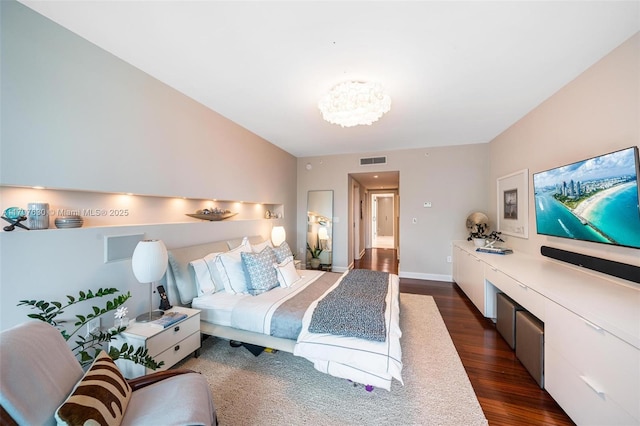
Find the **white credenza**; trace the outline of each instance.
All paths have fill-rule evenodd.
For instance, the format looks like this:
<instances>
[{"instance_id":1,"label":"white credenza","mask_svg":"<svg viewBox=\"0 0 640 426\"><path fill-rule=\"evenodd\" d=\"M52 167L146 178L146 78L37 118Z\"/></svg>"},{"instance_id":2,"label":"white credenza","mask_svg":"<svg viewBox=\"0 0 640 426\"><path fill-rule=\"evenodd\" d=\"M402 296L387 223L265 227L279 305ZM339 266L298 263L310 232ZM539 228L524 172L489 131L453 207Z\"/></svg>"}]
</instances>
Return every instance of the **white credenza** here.
<instances>
[{"instance_id":1,"label":"white credenza","mask_svg":"<svg viewBox=\"0 0 640 426\"><path fill-rule=\"evenodd\" d=\"M554 261L518 253L503 256L476 252L472 244L462 241L453 243L453 278L485 317L495 318L496 293L503 292L545 323L544 353L545 388L549 393L578 425L640 425L640 286L623 280L609 279L601 274L586 271Z\"/></svg>"}]
</instances>

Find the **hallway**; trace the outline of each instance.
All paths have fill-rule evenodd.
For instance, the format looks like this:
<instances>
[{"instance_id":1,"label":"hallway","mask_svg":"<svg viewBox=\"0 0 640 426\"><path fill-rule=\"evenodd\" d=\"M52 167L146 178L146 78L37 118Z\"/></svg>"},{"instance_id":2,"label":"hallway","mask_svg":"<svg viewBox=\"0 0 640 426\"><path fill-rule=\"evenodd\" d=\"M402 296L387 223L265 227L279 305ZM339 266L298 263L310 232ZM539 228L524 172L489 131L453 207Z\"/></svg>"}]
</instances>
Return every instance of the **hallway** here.
<instances>
[{"instance_id":1,"label":"hallway","mask_svg":"<svg viewBox=\"0 0 640 426\"><path fill-rule=\"evenodd\" d=\"M354 260L354 269L366 269L375 270L397 274L398 274L398 268L397 251L392 248L373 248L371 249L366 249L363 257L358 260Z\"/></svg>"}]
</instances>

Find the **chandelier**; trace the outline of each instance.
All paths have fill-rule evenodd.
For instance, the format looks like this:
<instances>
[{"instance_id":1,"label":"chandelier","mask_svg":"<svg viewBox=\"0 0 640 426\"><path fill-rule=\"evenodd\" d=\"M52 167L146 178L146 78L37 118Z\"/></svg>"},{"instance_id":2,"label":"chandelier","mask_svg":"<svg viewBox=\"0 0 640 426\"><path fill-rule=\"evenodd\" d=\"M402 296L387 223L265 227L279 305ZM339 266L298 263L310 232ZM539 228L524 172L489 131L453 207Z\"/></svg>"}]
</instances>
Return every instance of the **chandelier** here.
<instances>
[{"instance_id":1,"label":"chandelier","mask_svg":"<svg viewBox=\"0 0 640 426\"><path fill-rule=\"evenodd\" d=\"M348 81L337 84L327 94L322 97L318 104L319 108L325 121L345 127L350 127L360 125L370 125L377 120L384 114L390 110L391 104L390 96L385 92L379 83L356 81Z\"/></svg>"}]
</instances>

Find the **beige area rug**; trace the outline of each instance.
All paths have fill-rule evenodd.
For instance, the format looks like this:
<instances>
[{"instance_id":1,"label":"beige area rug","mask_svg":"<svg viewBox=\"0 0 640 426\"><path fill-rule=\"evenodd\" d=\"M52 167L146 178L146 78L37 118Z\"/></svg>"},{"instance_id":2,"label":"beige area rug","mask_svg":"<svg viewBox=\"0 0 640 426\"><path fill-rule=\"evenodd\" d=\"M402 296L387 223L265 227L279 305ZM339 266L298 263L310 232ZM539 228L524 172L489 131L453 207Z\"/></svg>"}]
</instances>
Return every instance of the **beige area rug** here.
<instances>
[{"instance_id":1,"label":"beige area rug","mask_svg":"<svg viewBox=\"0 0 640 426\"><path fill-rule=\"evenodd\" d=\"M264 353L256 357L243 347L231 348L227 342L216 338L204 340L200 357L187 359L178 366L200 371L209 381L217 410L220 425L263 425L267 424L290 425L338 425L361 424L396 425L486 425L487 422L440 314L432 297L402 293L401 298L401 318L404 386L394 380L390 392L380 388L368 393L363 386L355 386L348 381L317 372L309 361L284 352Z\"/></svg>"}]
</instances>

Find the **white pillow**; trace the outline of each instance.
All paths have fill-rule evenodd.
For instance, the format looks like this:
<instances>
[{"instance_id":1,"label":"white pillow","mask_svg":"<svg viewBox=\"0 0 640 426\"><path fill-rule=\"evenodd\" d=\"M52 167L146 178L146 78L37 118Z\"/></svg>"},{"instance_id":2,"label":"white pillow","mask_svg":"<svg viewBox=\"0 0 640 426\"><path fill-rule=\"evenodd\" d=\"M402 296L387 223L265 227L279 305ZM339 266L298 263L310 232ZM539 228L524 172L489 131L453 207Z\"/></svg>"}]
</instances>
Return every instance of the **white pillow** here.
<instances>
[{"instance_id":1,"label":"white pillow","mask_svg":"<svg viewBox=\"0 0 640 426\"><path fill-rule=\"evenodd\" d=\"M224 284L224 280L215 266L215 261L218 256L223 253L212 253L202 258L206 264L215 288L214 292L223 291L225 290Z\"/></svg>"},{"instance_id":2,"label":"white pillow","mask_svg":"<svg viewBox=\"0 0 640 426\"><path fill-rule=\"evenodd\" d=\"M204 259L197 259L188 263L193 269L198 297L206 294L211 294L215 292L215 285L210 272L207 264Z\"/></svg>"},{"instance_id":3,"label":"white pillow","mask_svg":"<svg viewBox=\"0 0 640 426\"><path fill-rule=\"evenodd\" d=\"M273 249L273 246L270 240L266 240L262 242L257 244L250 244L252 249L253 253L260 253L265 247L269 247Z\"/></svg>"},{"instance_id":4,"label":"white pillow","mask_svg":"<svg viewBox=\"0 0 640 426\"><path fill-rule=\"evenodd\" d=\"M245 273L242 262L241 253L246 252L251 253L251 248L249 244L244 244L236 248L227 252L217 255L214 262L214 266L217 273L221 280L226 291L232 294L244 293L248 292L247 282Z\"/></svg>"},{"instance_id":5,"label":"white pillow","mask_svg":"<svg viewBox=\"0 0 640 426\"><path fill-rule=\"evenodd\" d=\"M274 267L276 270L277 277L281 287L289 287L299 280L301 278L296 268L294 263L293 256L289 256L283 260L280 264L274 264Z\"/></svg>"}]
</instances>

